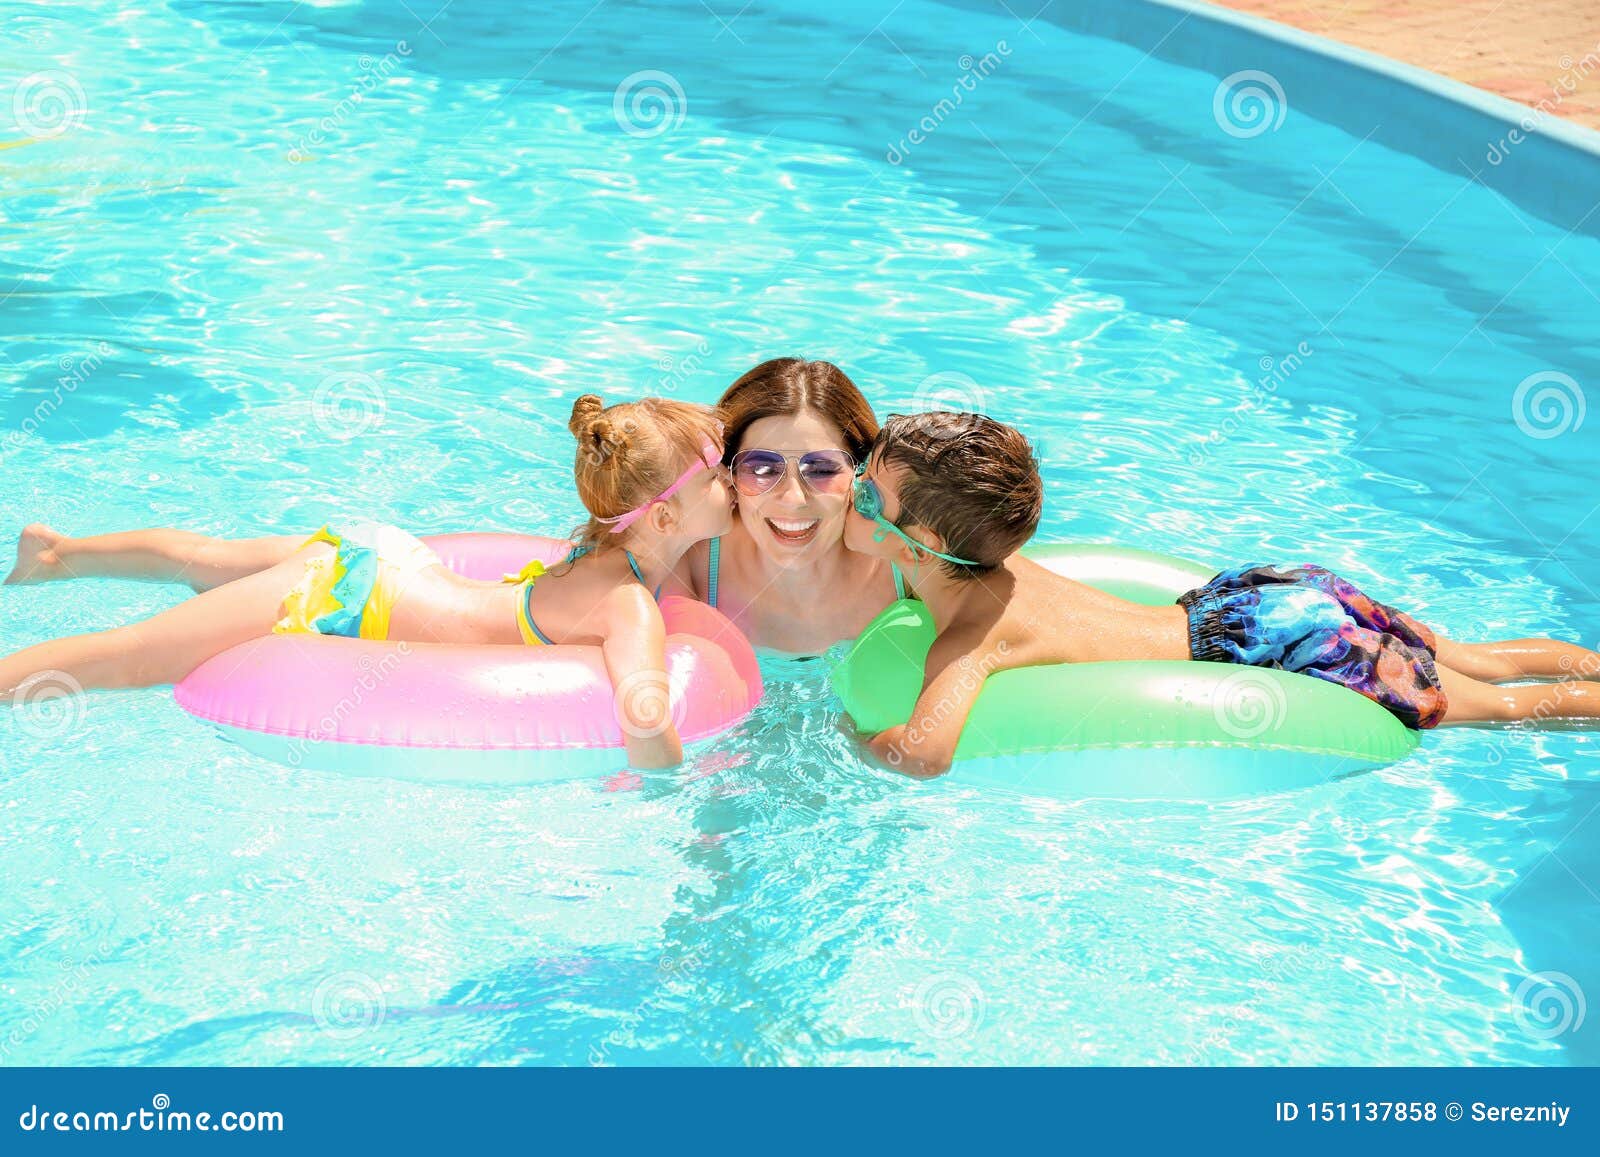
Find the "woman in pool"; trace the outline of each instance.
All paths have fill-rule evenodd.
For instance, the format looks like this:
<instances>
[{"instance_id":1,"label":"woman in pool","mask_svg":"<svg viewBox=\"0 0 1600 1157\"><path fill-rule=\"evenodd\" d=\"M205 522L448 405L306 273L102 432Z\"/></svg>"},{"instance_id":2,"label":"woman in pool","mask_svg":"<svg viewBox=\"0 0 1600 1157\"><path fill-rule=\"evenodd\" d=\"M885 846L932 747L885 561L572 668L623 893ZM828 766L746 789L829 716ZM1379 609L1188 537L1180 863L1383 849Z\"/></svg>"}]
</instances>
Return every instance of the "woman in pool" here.
<instances>
[{"instance_id":1,"label":"woman in pool","mask_svg":"<svg viewBox=\"0 0 1600 1157\"><path fill-rule=\"evenodd\" d=\"M853 477L879 427L865 396L842 370L828 362L788 357L769 360L744 373L724 394L718 407L724 424L724 458L734 481L736 515L729 533L690 548L677 575L698 597L725 612L758 648L795 654L817 654L854 637L902 590L900 576L885 562L845 549L843 536Z\"/></svg>"}]
</instances>

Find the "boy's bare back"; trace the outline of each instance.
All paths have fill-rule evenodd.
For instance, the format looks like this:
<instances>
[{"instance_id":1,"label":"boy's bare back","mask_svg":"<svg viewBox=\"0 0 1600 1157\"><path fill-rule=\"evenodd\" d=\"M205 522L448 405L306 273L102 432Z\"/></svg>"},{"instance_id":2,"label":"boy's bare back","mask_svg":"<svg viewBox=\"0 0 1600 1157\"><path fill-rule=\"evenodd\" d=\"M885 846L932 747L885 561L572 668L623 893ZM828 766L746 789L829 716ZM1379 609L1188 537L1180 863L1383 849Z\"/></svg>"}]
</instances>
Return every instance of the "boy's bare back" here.
<instances>
[{"instance_id":1,"label":"boy's bare back","mask_svg":"<svg viewBox=\"0 0 1600 1157\"><path fill-rule=\"evenodd\" d=\"M1056 574L1023 556L1014 555L993 574L972 581L929 652L924 687L934 680L940 670L969 657L989 671L1048 664L1143 659L1189 659L1185 609L1175 604L1155 607L1133 603Z\"/></svg>"}]
</instances>

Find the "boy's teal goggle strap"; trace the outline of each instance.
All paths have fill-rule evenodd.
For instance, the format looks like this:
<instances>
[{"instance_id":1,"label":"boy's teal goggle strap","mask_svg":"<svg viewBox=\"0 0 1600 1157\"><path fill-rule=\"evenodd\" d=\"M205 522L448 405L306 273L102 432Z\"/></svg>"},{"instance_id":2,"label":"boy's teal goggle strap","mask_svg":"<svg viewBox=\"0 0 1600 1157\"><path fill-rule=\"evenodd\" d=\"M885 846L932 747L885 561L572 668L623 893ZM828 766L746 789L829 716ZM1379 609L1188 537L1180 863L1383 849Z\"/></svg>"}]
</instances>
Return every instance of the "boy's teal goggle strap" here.
<instances>
[{"instance_id":1,"label":"boy's teal goggle strap","mask_svg":"<svg viewBox=\"0 0 1600 1157\"><path fill-rule=\"evenodd\" d=\"M856 513L875 522L878 528L875 534L876 541L882 542L889 533L895 534L916 552L925 553L956 565L977 566L981 564L935 550L912 538L891 521L883 516L883 502L881 492L873 480L858 471L852 490L853 507Z\"/></svg>"}]
</instances>

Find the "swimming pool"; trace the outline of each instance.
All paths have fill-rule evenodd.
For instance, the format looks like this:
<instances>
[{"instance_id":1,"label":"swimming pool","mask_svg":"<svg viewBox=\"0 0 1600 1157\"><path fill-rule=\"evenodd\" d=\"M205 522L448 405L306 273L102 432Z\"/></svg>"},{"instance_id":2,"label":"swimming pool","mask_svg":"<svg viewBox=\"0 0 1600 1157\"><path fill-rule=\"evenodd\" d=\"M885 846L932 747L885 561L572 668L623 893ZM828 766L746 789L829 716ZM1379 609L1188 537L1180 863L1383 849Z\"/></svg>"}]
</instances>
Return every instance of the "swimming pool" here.
<instances>
[{"instance_id":1,"label":"swimming pool","mask_svg":"<svg viewBox=\"0 0 1600 1157\"><path fill-rule=\"evenodd\" d=\"M75 531L170 523L223 534L301 531L351 507L421 532L481 528L560 531L576 523L563 404L579 391L711 398L759 357L796 351L842 363L884 412L978 406L1035 434L1046 466L1046 538L1113 541L1222 562L1303 557L1326 563L1461 637L1547 632L1597 642L1595 423L1582 421L1583 389L1600 381L1600 247L1463 178L1296 112L1292 85L1261 125L1219 98L1219 79L1053 23L930 3L645 6L553 0L536 18L441 2L31 5L2 0L9 124L0 210L0 515ZM858 765L838 732L822 661L772 662L768 703L679 772L515 790L447 789L292 771L253 759L197 726L162 691L114 694L0 720L0 1064L651 1063L1562 1064L1600 1061L1584 994L1600 991L1600 785L1592 733L1436 733L1405 763L1322 787L1225 803L1031 800L899 781ZM109 582L0 592L0 647L108 625L169 605L175 592Z\"/></svg>"}]
</instances>

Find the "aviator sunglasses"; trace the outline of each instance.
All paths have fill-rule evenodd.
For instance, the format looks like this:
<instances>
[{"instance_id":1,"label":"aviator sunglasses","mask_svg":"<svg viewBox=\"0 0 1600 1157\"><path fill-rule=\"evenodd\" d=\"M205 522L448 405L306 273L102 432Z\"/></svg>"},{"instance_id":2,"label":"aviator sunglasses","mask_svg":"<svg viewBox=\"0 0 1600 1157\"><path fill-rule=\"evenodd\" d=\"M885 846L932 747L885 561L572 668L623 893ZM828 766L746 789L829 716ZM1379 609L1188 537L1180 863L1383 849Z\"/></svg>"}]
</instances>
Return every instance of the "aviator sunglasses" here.
<instances>
[{"instance_id":1,"label":"aviator sunglasses","mask_svg":"<svg viewBox=\"0 0 1600 1157\"><path fill-rule=\"evenodd\" d=\"M798 455L786 455L773 450L756 448L744 450L734 455L730 464L733 481L738 491L745 496L754 497L767 493L786 477L790 463L794 463L799 478L806 488L815 493L838 495L848 492L855 470L855 460L848 452L833 449L817 450Z\"/></svg>"}]
</instances>

